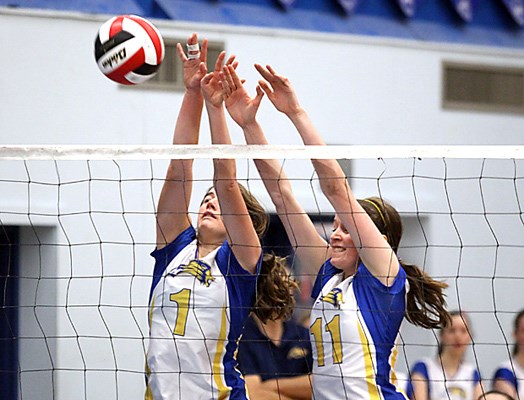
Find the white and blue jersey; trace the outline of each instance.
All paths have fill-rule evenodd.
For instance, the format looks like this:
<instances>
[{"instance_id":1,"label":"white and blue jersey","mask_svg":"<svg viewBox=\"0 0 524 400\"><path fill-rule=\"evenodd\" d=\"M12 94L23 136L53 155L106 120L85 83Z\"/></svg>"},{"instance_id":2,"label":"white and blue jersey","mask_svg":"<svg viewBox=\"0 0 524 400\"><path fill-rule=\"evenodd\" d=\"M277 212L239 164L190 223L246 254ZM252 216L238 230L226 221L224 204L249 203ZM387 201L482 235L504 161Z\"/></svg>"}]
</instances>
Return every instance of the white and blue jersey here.
<instances>
[{"instance_id":1,"label":"white and blue jersey","mask_svg":"<svg viewBox=\"0 0 524 400\"><path fill-rule=\"evenodd\" d=\"M388 287L381 282L361 263L353 276L343 279L343 272L332 265L329 259L321 268L314 286L312 296L316 299L312 309L310 333L314 358L313 377L314 400L327 399L374 400L406 399L405 394L396 387L396 376L393 369L398 352L397 347L398 333L405 314L407 288L405 272L401 266L392 286Z\"/></svg>"},{"instance_id":2,"label":"white and blue jersey","mask_svg":"<svg viewBox=\"0 0 524 400\"><path fill-rule=\"evenodd\" d=\"M518 395L518 399L524 399L524 369L515 359L511 359L501 364L495 371L493 379L496 380L498 379L503 380L511 384L515 389Z\"/></svg>"},{"instance_id":3,"label":"white and blue jersey","mask_svg":"<svg viewBox=\"0 0 524 400\"><path fill-rule=\"evenodd\" d=\"M223 399L242 400L247 398L244 379L237 368L235 354L238 339L255 299L257 274L251 274L241 267L226 242L205 257L198 258L196 234L193 227L189 227L167 246L151 254L156 260L150 297L150 308L149 317L150 333L146 367L148 382L145 399L198 400ZM261 257L257 266L257 273L260 269Z\"/></svg>"},{"instance_id":4,"label":"white and blue jersey","mask_svg":"<svg viewBox=\"0 0 524 400\"><path fill-rule=\"evenodd\" d=\"M480 372L471 364L463 362L459 365L458 370L451 376L446 375L440 361L433 358L425 358L416 363L411 370L411 375L417 373L424 377L428 385L428 398L434 400L474 400L475 389L480 380Z\"/></svg>"}]
</instances>

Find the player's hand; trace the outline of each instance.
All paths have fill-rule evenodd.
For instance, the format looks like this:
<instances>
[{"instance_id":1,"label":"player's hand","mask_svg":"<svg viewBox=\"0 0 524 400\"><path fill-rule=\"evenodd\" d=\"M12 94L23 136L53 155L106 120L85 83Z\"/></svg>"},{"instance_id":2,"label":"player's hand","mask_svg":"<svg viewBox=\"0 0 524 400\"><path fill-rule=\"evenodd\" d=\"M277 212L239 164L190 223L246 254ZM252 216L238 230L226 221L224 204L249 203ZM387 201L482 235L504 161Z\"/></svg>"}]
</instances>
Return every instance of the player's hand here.
<instances>
[{"instance_id":1,"label":"player's hand","mask_svg":"<svg viewBox=\"0 0 524 400\"><path fill-rule=\"evenodd\" d=\"M208 104L210 104L216 107L221 106L225 98L224 89L221 80L221 75L224 64L224 60L226 55L225 51L222 51L217 58L214 70L203 77L201 81L201 88L204 98ZM235 55L231 55L225 63L226 66L230 66L234 69L238 66L238 62L235 61ZM201 64L200 68L203 73L206 70L205 65Z\"/></svg>"},{"instance_id":2,"label":"player's hand","mask_svg":"<svg viewBox=\"0 0 524 400\"><path fill-rule=\"evenodd\" d=\"M200 90L200 83L207 70L202 71L200 64L202 63L206 66L207 57L208 39L203 39L201 50L188 51L188 55L186 55L181 44L177 42L177 52L179 57L183 64L183 76L184 84L187 90ZM198 38L196 33L193 33L188 39L187 45L198 45Z\"/></svg>"},{"instance_id":3,"label":"player's hand","mask_svg":"<svg viewBox=\"0 0 524 400\"><path fill-rule=\"evenodd\" d=\"M225 105L231 117L239 126L244 127L251 123L255 122L257 112L264 94L259 85L256 89L257 95L253 98L251 98L248 93L243 84L244 83L238 76L235 69L232 65L227 65L223 67L221 79L225 97Z\"/></svg>"},{"instance_id":4,"label":"player's hand","mask_svg":"<svg viewBox=\"0 0 524 400\"><path fill-rule=\"evenodd\" d=\"M266 94L277 110L289 116L300 112L301 108L298 99L288 78L278 74L276 72L272 67L268 65L265 67L255 63L255 67L265 80L260 80L259 85Z\"/></svg>"}]
</instances>

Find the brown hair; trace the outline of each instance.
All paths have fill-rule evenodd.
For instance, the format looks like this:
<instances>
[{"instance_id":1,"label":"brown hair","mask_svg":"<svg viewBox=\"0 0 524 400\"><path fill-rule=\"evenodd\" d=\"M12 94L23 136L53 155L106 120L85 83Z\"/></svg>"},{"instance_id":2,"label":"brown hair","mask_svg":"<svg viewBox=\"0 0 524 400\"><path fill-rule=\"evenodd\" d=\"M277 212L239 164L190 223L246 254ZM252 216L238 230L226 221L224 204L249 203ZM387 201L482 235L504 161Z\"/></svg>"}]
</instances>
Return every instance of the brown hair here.
<instances>
[{"instance_id":1,"label":"brown hair","mask_svg":"<svg viewBox=\"0 0 524 400\"><path fill-rule=\"evenodd\" d=\"M274 320L283 318L288 319L291 315L294 309L295 301L293 294L293 289L297 288L298 284L294 279L289 276L286 260L269 253L264 253L260 273L257 280L256 298L252 311L264 324L269 320ZM269 218L264 208L252 193L242 184L238 183L241 193L257 235L261 238L267 229L269 222Z\"/></svg>"},{"instance_id":2,"label":"brown hair","mask_svg":"<svg viewBox=\"0 0 524 400\"><path fill-rule=\"evenodd\" d=\"M267 229L269 222L269 218L265 210L261 204L251 192L245 187L242 184L238 183L243 199L245 203L257 235L261 238Z\"/></svg>"},{"instance_id":3,"label":"brown hair","mask_svg":"<svg viewBox=\"0 0 524 400\"><path fill-rule=\"evenodd\" d=\"M520 322L520 321L524 316L524 309L520 311L519 311L515 317L514 322L514 333L516 333L518 329ZM515 343L513 347L512 355L515 356L517 355L519 351L519 347L518 343Z\"/></svg>"},{"instance_id":4,"label":"brown hair","mask_svg":"<svg viewBox=\"0 0 524 400\"><path fill-rule=\"evenodd\" d=\"M412 324L425 328L442 328L446 326L450 323L450 316L445 307L445 295L443 291L448 285L443 282L435 280L417 266L405 263L401 260L398 260L406 273L410 288L407 295L406 318ZM403 232L402 222L399 214L394 207L379 197L370 197L359 201L360 204L373 221L382 234L386 236L388 242L394 252L397 252Z\"/></svg>"},{"instance_id":5,"label":"brown hair","mask_svg":"<svg viewBox=\"0 0 524 400\"><path fill-rule=\"evenodd\" d=\"M287 319L291 317L295 304L295 299L293 293L294 289L298 289L298 282L290 276L287 267L286 259L275 255L271 253L264 253L261 270L257 282L257 293L255 303L252 310L255 315L265 324L268 320Z\"/></svg>"}]
</instances>

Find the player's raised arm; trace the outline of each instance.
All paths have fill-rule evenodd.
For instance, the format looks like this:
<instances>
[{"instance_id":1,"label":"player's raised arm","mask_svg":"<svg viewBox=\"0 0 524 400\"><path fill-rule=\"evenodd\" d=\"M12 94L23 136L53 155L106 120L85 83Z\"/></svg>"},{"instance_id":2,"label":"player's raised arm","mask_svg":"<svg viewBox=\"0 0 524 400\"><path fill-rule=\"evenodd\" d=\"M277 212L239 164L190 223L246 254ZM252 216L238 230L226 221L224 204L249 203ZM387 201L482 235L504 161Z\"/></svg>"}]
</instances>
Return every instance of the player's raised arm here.
<instances>
[{"instance_id":1,"label":"player's raised arm","mask_svg":"<svg viewBox=\"0 0 524 400\"><path fill-rule=\"evenodd\" d=\"M157 248L162 248L172 241L185 229L191 224L188 210L192 188L192 170L193 160L174 160L170 161L164 184L160 196L156 213L157 223ZM207 39L203 39L201 51L195 49L199 47L197 34L193 33L188 39L187 45L189 49L187 56L179 42L177 46L178 56L183 63L185 92L175 127L173 138L173 144L198 144L201 117L203 108L203 99L200 88L200 82L206 71L200 67L201 62L205 65L207 54Z\"/></svg>"},{"instance_id":2,"label":"player's raised arm","mask_svg":"<svg viewBox=\"0 0 524 400\"><path fill-rule=\"evenodd\" d=\"M227 233L229 243L235 256L242 267L250 272L254 273L261 254L261 246L259 237L254 227L236 176L236 162L231 159L217 159L213 160L214 168L214 185L219 201L222 217ZM221 82L222 64L217 62L214 71L206 75L202 80L201 85L210 124L212 144L232 144L227 126L224 108L224 90Z\"/></svg>"},{"instance_id":3,"label":"player's raised arm","mask_svg":"<svg viewBox=\"0 0 524 400\"><path fill-rule=\"evenodd\" d=\"M386 285L391 285L398 272L399 266L398 260L383 234L379 230L354 196L348 184L345 174L336 160L311 160L318 176L322 190L334 208L343 226L349 232L360 257L369 270ZM324 141L312 123L304 109L301 107L290 81L285 77L276 73L274 69L269 66L265 68L260 65L255 66L265 80L260 82L261 87L278 110L287 115L295 126L305 145L325 145Z\"/></svg>"},{"instance_id":4,"label":"player's raised arm","mask_svg":"<svg viewBox=\"0 0 524 400\"><path fill-rule=\"evenodd\" d=\"M295 251L295 255L304 273L315 274L320 266L328 257L328 246L326 242L318 233L309 217L294 195L291 184L286 175L280 163L274 159L256 159L254 162L286 231L289 240ZM251 98L234 68L225 66L224 71L224 86L226 97L225 103L228 111L235 122L242 128L247 144L268 144L267 140L261 127L255 117L264 94L259 85L256 89L256 96Z\"/></svg>"}]
</instances>

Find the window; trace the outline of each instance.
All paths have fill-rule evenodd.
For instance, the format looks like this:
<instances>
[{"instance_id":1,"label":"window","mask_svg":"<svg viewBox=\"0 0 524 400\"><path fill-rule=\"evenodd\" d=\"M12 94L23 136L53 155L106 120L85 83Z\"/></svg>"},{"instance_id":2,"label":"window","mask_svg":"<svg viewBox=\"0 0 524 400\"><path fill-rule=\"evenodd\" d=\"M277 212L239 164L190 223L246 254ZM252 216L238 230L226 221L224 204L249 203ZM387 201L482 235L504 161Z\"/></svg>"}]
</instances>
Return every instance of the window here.
<instances>
[{"instance_id":1,"label":"window","mask_svg":"<svg viewBox=\"0 0 524 400\"><path fill-rule=\"evenodd\" d=\"M448 63L443 63L443 108L448 109L454 109L501 112L524 113L524 68L518 68L482 65L472 65Z\"/></svg>"}]
</instances>

